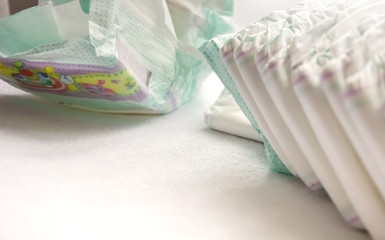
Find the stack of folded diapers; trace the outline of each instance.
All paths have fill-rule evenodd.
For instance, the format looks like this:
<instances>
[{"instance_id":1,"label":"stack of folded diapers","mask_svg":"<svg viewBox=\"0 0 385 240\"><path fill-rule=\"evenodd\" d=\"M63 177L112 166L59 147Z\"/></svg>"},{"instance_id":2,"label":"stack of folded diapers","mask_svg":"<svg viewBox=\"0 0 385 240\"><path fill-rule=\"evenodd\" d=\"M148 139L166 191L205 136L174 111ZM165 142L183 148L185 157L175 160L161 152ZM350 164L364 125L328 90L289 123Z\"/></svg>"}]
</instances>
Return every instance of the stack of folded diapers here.
<instances>
[{"instance_id":1,"label":"stack of folded diapers","mask_svg":"<svg viewBox=\"0 0 385 240\"><path fill-rule=\"evenodd\" d=\"M355 228L367 230L374 239L385 239L385 150L383 146L385 139L385 42L381 41L385 33L385 1L377 0L365 0L357 1L349 0L315 1L303 1L284 11L274 11L236 34L224 35L213 39L200 48L206 58L251 123L263 137L265 143L267 156L274 170L285 173L291 173L299 178L312 190L325 189L347 223Z\"/></svg>"}]
</instances>

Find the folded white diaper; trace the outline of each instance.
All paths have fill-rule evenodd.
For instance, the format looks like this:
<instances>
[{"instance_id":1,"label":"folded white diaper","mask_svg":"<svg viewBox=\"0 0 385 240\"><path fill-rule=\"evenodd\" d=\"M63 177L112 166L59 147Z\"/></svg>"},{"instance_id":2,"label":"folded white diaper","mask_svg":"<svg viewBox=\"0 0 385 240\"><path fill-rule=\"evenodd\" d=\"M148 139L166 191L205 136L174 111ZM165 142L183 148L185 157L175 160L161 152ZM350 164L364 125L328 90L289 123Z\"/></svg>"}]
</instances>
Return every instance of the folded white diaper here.
<instances>
[{"instance_id":1,"label":"folded white diaper","mask_svg":"<svg viewBox=\"0 0 385 240\"><path fill-rule=\"evenodd\" d=\"M327 44L319 40L317 47L312 48L309 53L310 58L306 60L305 65L294 61L292 64L295 85L298 95L318 137L329 157L330 162L335 170L353 204L367 227L373 235L382 236L383 231L378 223L384 221L385 214L383 201L379 195L379 190L383 187L383 183L375 185L372 180L373 176L377 178L383 178L383 174L372 172L372 178L367 172L364 163L370 159L370 154L359 157L356 153L361 147L362 143L358 143L357 139L362 139L362 136L352 135L356 128L353 127L342 129L338 121L350 119L354 121L356 117L347 118L341 117L341 112L335 114L332 109L338 110L339 105L341 109L341 100L331 98L329 103L336 104L334 108L329 105L320 87L320 80L324 78L319 74L318 69L323 68L323 64L329 60L335 58L346 50L351 48L356 52L363 43L373 43L373 38L367 38L361 39L360 34L371 32L372 28L361 31L362 26L372 21L373 18L381 19L382 16L380 8L384 6L382 2L376 2L371 5L361 8L341 22L328 32ZM352 60L350 66L356 65L355 69L359 71L363 68L359 65L363 62L368 62L364 58L365 54L361 53L356 55ZM335 72L330 72L331 68L329 66L328 72L324 76L331 75L336 72L344 73L347 69L343 67L338 69L334 68ZM376 168L372 158L369 164L370 168ZM357 147L353 148L350 142L355 142ZM333 61L332 65L339 66L337 61ZM330 90L333 92L332 85L328 84ZM323 49L318 46L329 46ZM357 192L358 185L361 190ZM340 115L340 119L337 121L338 115ZM376 79L370 76L369 79ZM334 38L336 42L332 43ZM349 168L345 167L349 164Z\"/></svg>"},{"instance_id":2,"label":"folded white diaper","mask_svg":"<svg viewBox=\"0 0 385 240\"><path fill-rule=\"evenodd\" d=\"M227 36L220 41L223 46L207 44L202 51L237 101L243 111L249 110L248 118L253 120L270 142L285 166L300 177L311 189L318 179L348 224L356 228L365 228L376 239L385 239L385 230L382 225L385 221L385 149L382 145L385 141L385 55L383 37L385 33L385 2L381 0L339 0L326 2L312 1L305 1L285 11L273 12L233 36ZM229 76L221 74L224 65ZM218 59L215 48L221 47ZM216 38L209 43L219 43Z\"/></svg>"},{"instance_id":3,"label":"folded white diaper","mask_svg":"<svg viewBox=\"0 0 385 240\"><path fill-rule=\"evenodd\" d=\"M256 64L262 76L263 81L275 105L295 137L302 149L310 165L322 183L324 187L339 210L349 224L355 227L359 228L363 227L350 201L317 138L293 90L291 80L289 59L290 53L287 49L291 47L292 41L314 27L319 27L319 22L325 23L342 10L350 6L349 2L344 2L344 4L340 3L338 11L335 9L336 3L330 4L311 12L311 14L303 14L290 19L290 26L279 31L277 36L271 36L270 43L266 43L261 49Z\"/></svg>"},{"instance_id":4,"label":"folded white diaper","mask_svg":"<svg viewBox=\"0 0 385 240\"><path fill-rule=\"evenodd\" d=\"M216 130L257 141L262 142L263 140L261 136L251 124L239 107L230 92L226 89L224 89L216 101L204 114L205 121L208 126Z\"/></svg>"}]
</instances>

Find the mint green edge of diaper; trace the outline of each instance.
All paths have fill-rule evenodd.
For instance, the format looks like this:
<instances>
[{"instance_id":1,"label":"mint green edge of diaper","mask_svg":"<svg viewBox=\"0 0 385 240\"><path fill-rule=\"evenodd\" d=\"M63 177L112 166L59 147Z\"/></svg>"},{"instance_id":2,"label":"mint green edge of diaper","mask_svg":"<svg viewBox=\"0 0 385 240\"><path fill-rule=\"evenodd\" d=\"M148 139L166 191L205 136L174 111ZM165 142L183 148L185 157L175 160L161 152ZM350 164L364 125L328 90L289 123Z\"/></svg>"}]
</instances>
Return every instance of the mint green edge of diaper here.
<instances>
[{"instance_id":1,"label":"mint green edge of diaper","mask_svg":"<svg viewBox=\"0 0 385 240\"><path fill-rule=\"evenodd\" d=\"M79 2L81 6L82 10L84 13L89 14L90 10L90 1L92 0L79 0ZM74 0L51 0L54 6L64 4L72 1Z\"/></svg>"},{"instance_id":2,"label":"mint green edge of diaper","mask_svg":"<svg viewBox=\"0 0 385 240\"><path fill-rule=\"evenodd\" d=\"M89 14L90 10L90 0L79 0L81 7L84 13L85 12L87 14Z\"/></svg>"},{"instance_id":3,"label":"mint green edge of diaper","mask_svg":"<svg viewBox=\"0 0 385 240\"><path fill-rule=\"evenodd\" d=\"M227 37L225 36L218 37L217 40L221 46L218 46L217 42L213 40L207 42L199 49L205 57L207 61L224 85L232 94L235 100L247 118L248 118L252 125L258 132L262 136L265 146L265 154L271 168L275 172L290 175L292 175L286 167L279 158L267 139L263 134L257 123L251 113L240 94L238 90L226 68L220 57L220 47L232 36L228 35Z\"/></svg>"}]
</instances>

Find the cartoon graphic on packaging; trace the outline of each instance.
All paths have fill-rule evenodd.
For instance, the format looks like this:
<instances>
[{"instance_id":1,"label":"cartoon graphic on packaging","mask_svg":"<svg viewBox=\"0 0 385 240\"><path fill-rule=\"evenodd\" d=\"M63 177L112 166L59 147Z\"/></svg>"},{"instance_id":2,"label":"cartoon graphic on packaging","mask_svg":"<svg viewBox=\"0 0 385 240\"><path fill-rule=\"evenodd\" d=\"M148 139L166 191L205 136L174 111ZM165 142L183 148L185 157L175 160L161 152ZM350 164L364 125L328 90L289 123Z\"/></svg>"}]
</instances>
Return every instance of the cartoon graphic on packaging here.
<instances>
[{"instance_id":1,"label":"cartoon graphic on packaging","mask_svg":"<svg viewBox=\"0 0 385 240\"><path fill-rule=\"evenodd\" d=\"M66 86L53 76L48 74L49 70L49 66L44 70L38 71L33 71L24 68L24 63L21 61L16 61L13 65L14 68L18 70L16 73L12 73L11 76L22 86L33 89L37 90L41 89L60 90L64 90Z\"/></svg>"},{"instance_id":2,"label":"cartoon graphic on packaging","mask_svg":"<svg viewBox=\"0 0 385 240\"><path fill-rule=\"evenodd\" d=\"M98 95L109 96L114 96L115 94L116 93L112 90L108 88L105 88L102 86L106 83L105 82L104 80L98 80L98 84L97 85L88 83L81 83L79 84L75 83L77 87L80 91L85 93Z\"/></svg>"},{"instance_id":3,"label":"cartoon graphic on packaging","mask_svg":"<svg viewBox=\"0 0 385 240\"><path fill-rule=\"evenodd\" d=\"M37 66L32 63L26 64L22 61L17 60L10 63L0 62L0 75L11 84L23 89L31 91L42 92L84 98L98 98L112 100L124 100L143 101L148 95L147 85L142 86L126 68L121 67L110 71L110 73L98 73L87 71L90 66L84 66L85 70L77 69L77 73L69 74L64 63L54 68L53 64L47 64L41 68L41 63ZM151 73L147 75L151 78Z\"/></svg>"}]
</instances>

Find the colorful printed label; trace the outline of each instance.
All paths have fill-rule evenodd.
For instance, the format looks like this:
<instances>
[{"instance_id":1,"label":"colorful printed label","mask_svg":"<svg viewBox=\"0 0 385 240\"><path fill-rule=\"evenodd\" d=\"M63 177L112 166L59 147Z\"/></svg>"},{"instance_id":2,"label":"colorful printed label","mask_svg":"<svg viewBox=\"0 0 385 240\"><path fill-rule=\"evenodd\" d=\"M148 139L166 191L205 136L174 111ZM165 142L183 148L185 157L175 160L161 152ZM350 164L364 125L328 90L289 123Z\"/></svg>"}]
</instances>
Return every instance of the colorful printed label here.
<instances>
[{"instance_id":1,"label":"colorful printed label","mask_svg":"<svg viewBox=\"0 0 385 240\"><path fill-rule=\"evenodd\" d=\"M75 97L104 99L109 100L124 100L143 101L148 95L148 84L151 73L147 71L146 78L139 82L134 75L126 68L121 66L111 69L106 69L103 73L103 68L95 66L66 64L50 63L34 62L18 60L0 59L0 77L11 84L28 91L41 92ZM97 71L92 71L92 69L97 69Z\"/></svg>"}]
</instances>

